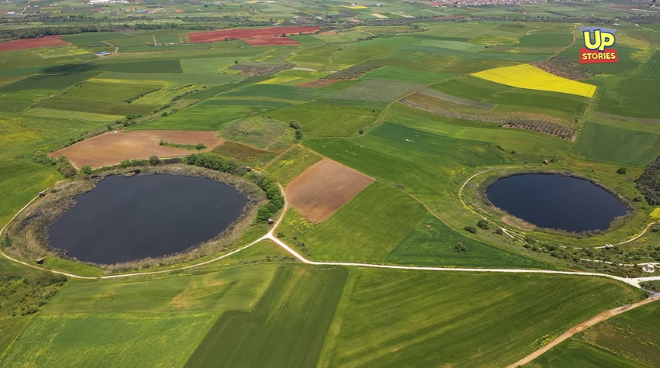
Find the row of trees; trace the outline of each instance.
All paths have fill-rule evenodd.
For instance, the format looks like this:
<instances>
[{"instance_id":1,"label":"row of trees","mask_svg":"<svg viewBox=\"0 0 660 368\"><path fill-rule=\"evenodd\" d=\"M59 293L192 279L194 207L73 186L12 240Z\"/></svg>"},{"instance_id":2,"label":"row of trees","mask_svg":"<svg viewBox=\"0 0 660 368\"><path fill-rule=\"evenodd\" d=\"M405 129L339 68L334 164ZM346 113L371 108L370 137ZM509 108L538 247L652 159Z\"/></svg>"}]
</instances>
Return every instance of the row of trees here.
<instances>
[{"instance_id":1,"label":"row of trees","mask_svg":"<svg viewBox=\"0 0 660 368\"><path fill-rule=\"evenodd\" d=\"M240 176L242 176L258 185L265 193L270 202L265 205L261 206L258 210L255 222L260 223L267 222L269 218L284 206L284 199L279 186L275 180L268 176L248 170L245 166L239 165L232 160L228 160L211 152L203 153L193 154L187 157L188 164L198 166L217 171L229 173Z\"/></svg>"}]
</instances>

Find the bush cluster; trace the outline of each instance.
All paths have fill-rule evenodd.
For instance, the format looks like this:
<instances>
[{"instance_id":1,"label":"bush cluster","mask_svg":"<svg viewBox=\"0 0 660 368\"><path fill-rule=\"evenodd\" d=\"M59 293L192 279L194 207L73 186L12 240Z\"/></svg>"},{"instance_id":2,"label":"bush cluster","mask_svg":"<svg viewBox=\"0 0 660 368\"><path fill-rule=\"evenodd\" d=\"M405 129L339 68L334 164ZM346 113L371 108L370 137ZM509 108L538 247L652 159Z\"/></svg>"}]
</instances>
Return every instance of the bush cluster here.
<instances>
[{"instance_id":1,"label":"bush cluster","mask_svg":"<svg viewBox=\"0 0 660 368\"><path fill-rule=\"evenodd\" d=\"M65 178L69 178L74 177L77 171L71 164L66 157L63 156L58 158L54 158L42 153L38 153L33 156L33 161L40 164L48 166L54 166Z\"/></svg>"},{"instance_id":2,"label":"bush cluster","mask_svg":"<svg viewBox=\"0 0 660 368\"><path fill-rule=\"evenodd\" d=\"M635 181L637 187L650 205L660 205L660 155L654 160L649 163L640 177Z\"/></svg>"},{"instance_id":3,"label":"bush cluster","mask_svg":"<svg viewBox=\"0 0 660 368\"><path fill-rule=\"evenodd\" d=\"M279 186L276 181L272 178L262 174L253 172L248 172L246 167L239 165L233 161L224 158L212 153L208 152L204 153L193 154L187 157L188 164L198 166L217 171L229 173L240 176L242 176L258 185L266 194L270 202L265 205L261 206L258 210L255 222L260 223L266 222L275 213L283 207L284 203L284 199Z\"/></svg>"},{"instance_id":4,"label":"bush cluster","mask_svg":"<svg viewBox=\"0 0 660 368\"><path fill-rule=\"evenodd\" d=\"M302 132L302 128L300 124L296 121L292 121L289 123L289 127L293 128L295 131L295 139L298 140L302 139L303 135Z\"/></svg>"}]
</instances>

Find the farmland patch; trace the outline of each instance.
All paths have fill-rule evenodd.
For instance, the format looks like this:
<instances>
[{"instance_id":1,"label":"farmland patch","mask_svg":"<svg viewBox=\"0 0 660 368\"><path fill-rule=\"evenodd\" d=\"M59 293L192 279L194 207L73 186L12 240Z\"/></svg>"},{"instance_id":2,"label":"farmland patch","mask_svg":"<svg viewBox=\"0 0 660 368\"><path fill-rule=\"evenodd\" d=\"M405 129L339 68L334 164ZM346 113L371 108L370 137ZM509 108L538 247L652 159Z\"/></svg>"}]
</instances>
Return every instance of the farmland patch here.
<instances>
[{"instance_id":1,"label":"farmland patch","mask_svg":"<svg viewBox=\"0 0 660 368\"><path fill-rule=\"evenodd\" d=\"M241 162L252 164L273 158L274 154L267 151L258 149L242 144L234 142L225 141L224 143L215 147L212 151L221 155L239 160Z\"/></svg>"},{"instance_id":2,"label":"farmland patch","mask_svg":"<svg viewBox=\"0 0 660 368\"><path fill-rule=\"evenodd\" d=\"M335 99L362 100L386 102L390 102L420 87L420 84L396 81L376 80L364 80L357 84L331 94L329 97Z\"/></svg>"},{"instance_id":3,"label":"farmland patch","mask_svg":"<svg viewBox=\"0 0 660 368\"><path fill-rule=\"evenodd\" d=\"M307 220L318 223L328 218L365 188L372 183L372 179L356 171L331 160L325 159L310 167L288 184L286 188L286 195L290 202Z\"/></svg>"},{"instance_id":4,"label":"farmland patch","mask_svg":"<svg viewBox=\"0 0 660 368\"><path fill-rule=\"evenodd\" d=\"M367 187L329 218L316 226L310 231L299 237L310 250L312 259L317 260L356 262L383 262L394 247L403 240L410 230L418 222L427 214L426 209L419 203L403 192L377 182Z\"/></svg>"},{"instance_id":5,"label":"farmland patch","mask_svg":"<svg viewBox=\"0 0 660 368\"><path fill-rule=\"evenodd\" d=\"M270 111L290 106L290 103L274 101L248 100L231 100L209 99L202 102L177 113L142 124L135 126L134 129L148 129L199 130L217 130L224 124L230 121L240 118L263 114Z\"/></svg>"},{"instance_id":6,"label":"farmland patch","mask_svg":"<svg viewBox=\"0 0 660 368\"><path fill-rule=\"evenodd\" d=\"M368 125L376 119L377 113L372 109L357 107L328 105L315 102L297 105L274 112L271 116L284 122L296 121L302 125L302 133L306 137L348 136L357 133L359 129Z\"/></svg>"},{"instance_id":7,"label":"farmland patch","mask_svg":"<svg viewBox=\"0 0 660 368\"><path fill-rule=\"evenodd\" d=\"M407 265L411 264L425 266L429 265L451 267L463 267L467 266L474 267L510 268L522 267L527 268L537 267L546 269L547 265L520 255L503 250L466 237L450 228L434 216L429 215L415 226L406 237L387 257L388 262Z\"/></svg>"},{"instance_id":8,"label":"farmland patch","mask_svg":"<svg viewBox=\"0 0 660 368\"><path fill-rule=\"evenodd\" d=\"M573 149L573 153L583 157L589 160L632 165L641 166L650 161L660 154L660 136L656 134L630 130L600 124L593 122L586 122Z\"/></svg>"},{"instance_id":9,"label":"farmland patch","mask_svg":"<svg viewBox=\"0 0 660 368\"><path fill-rule=\"evenodd\" d=\"M329 327L340 299L348 274L348 269L337 267L292 267L286 266L280 268L271 285L251 312L229 312L222 315L211 328L187 362L185 367L220 366L242 368L255 367L266 361L272 367L315 367Z\"/></svg>"},{"instance_id":10,"label":"farmland patch","mask_svg":"<svg viewBox=\"0 0 660 368\"><path fill-rule=\"evenodd\" d=\"M529 34L522 37L520 39L518 46L523 47L564 47L570 45L572 42L572 34L538 34Z\"/></svg>"},{"instance_id":11,"label":"farmland patch","mask_svg":"<svg viewBox=\"0 0 660 368\"><path fill-rule=\"evenodd\" d=\"M638 292L613 280L577 276L490 274L362 269L356 272L352 291L340 304L345 317L336 319L336 332L331 336L333 343L322 366L362 366L366 367L441 366L504 366L539 348L548 336L553 336L588 318L629 298L636 298ZM538 290L544 290L540 298ZM485 318L489 324L482 323Z\"/></svg>"},{"instance_id":12,"label":"farmland patch","mask_svg":"<svg viewBox=\"0 0 660 368\"><path fill-rule=\"evenodd\" d=\"M321 28L317 27L272 27L274 28L237 29L189 33L188 36L192 43L203 42L225 41L235 39L241 39L245 40L265 38L279 36L295 34L306 34L315 33Z\"/></svg>"},{"instance_id":13,"label":"farmland patch","mask_svg":"<svg viewBox=\"0 0 660 368\"><path fill-rule=\"evenodd\" d=\"M223 125L220 130L220 135L225 138L234 141L242 143L265 150L281 150L291 146L295 140L295 134L294 129L290 128L288 124L278 120L269 117L257 116L253 116L234 121L228 124Z\"/></svg>"},{"instance_id":14,"label":"farmland patch","mask_svg":"<svg viewBox=\"0 0 660 368\"><path fill-rule=\"evenodd\" d=\"M426 111L454 118L499 123L504 127L531 130L541 132L562 138L572 140L577 128L577 124L573 124L568 121L552 116L530 112L509 111L511 112L476 108L457 104L441 99L430 96L419 92L415 92L400 100L401 103Z\"/></svg>"},{"instance_id":15,"label":"farmland patch","mask_svg":"<svg viewBox=\"0 0 660 368\"><path fill-rule=\"evenodd\" d=\"M0 52L5 51L36 48L52 46L69 45L69 43L59 39L63 36L44 36L46 37L31 39L26 39L14 40L7 42L0 43Z\"/></svg>"},{"instance_id":16,"label":"farmland patch","mask_svg":"<svg viewBox=\"0 0 660 368\"><path fill-rule=\"evenodd\" d=\"M592 97L595 91L595 86L559 77L527 64L522 64L515 66L492 69L472 74L473 76L494 82L514 87L536 90L557 92L577 95L587 97Z\"/></svg>"},{"instance_id":17,"label":"farmland patch","mask_svg":"<svg viewBox=\"0 0 660 368\"><path fill-rule=\"evenodd\" d=\"M425 84L437 82L456 76L456 74L440 73L433 73L406 68L393 66L386 66L370 72L361 77L361 79L371 79L392 80Z\"/></svg>"},{"instance_id":18,"label":"farmland patch","mask_svg":"<svg viewBox=\"0 0 660 368\"><path fill-rule=\"evenodd\" d=\"M217 132L176 131L172 130L158 131L145 131L122 132L114 133L110 132L88 139L52 153L54 157L65 156L77 168L87 165L94 168L113 165L117 164L126 159L146 159L154 155L160 157L181 156L191 154L191 150L180 148L174 148L159 144L160 139L171 143L193 145L203 143L206 147L213 148L221 144L223 140L217 137Z\"/></svg>"},{"instance_id":19,"label":"farmland patch","mask_svg":"<svg viewBox=\"0 0 660 368\"><path fill-rule=\"evenodd\" d=\"M273 176L282 184L287 185L292 180L306 170L306 169L322 159L323 158L310 150L297 146L295 146L283 154L268 166L265 172Z\"/></svg>"}]
</instances>

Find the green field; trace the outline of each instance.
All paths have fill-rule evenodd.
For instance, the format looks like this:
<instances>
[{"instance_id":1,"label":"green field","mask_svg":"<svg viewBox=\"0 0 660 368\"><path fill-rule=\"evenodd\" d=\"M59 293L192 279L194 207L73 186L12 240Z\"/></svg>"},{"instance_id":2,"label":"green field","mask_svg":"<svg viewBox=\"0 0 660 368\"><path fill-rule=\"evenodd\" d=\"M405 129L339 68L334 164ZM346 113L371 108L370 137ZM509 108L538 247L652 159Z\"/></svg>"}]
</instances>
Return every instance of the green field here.
<instances>
[{"instance_id":1,"label":"green field","mask_svg":"<svg viewBox=\"0 0 660 368\"><path fill-rule=\"evenodd\" d=\"M572 34L529 34L520 38L518 46L525 47L565 47L570 45L572 41Z\"/></svg>"},{"instance_id":2,"label":"green field","mask_svg":"<svg viewBox=\"0 0 660 368\"><path fill-rule=\"evenodd\" d=\"M268 167L265 172L271 175L284 185L288 184L292 180L303 172L309 167L315 163L321 160L320 156L311 151L298 146L294 146L289 150L273 161Z\"/></svg>"},{"instance_id":3,"label":"green field","mask_svg":"<svg viewBox=\"0 0 660 368\"><path fill-rule=\"evenodd\" d=\"M630 130L608 126L592 122L586 122L573 149L573 153L590 160L641 166L645 164L660 154L660 135Z\"/></svg>"},{"instance_id":4,"label":"green field","mask_svg":"<svg viewBox=\"0 0 660 368\"><path fill-rule=\"evenodd\" d=\"M58 293L57 297L38 317L34 318L13 345L3 362L10 366L40 365L55 366L80 366L119 367L139 365L174 367L182 366L200 343L216 318L225 311L250 311L261 297L275 275L277 267L273 266L231 269L217 273L186 277L176 277L157 280L124 283L120 282L88 283L65 288Z\"/></svg>"},{"instance_id":5,"label":"green field","mask_svg":"<svg viewBox=\"0 0 660 368\"><path fill-rule=\"evenodd\" d=\"M516 254L501 250L466 237L459 233L454 231L435 217L429 215L417 224L406 237L387 257L387 262L395 264L456 267L470 266L477 267L516 268L522 267L527 268L541 267L546 268L544 264ZM459 242L463 248L458 247Z\"/></svg>"},{"instance_id":6,"label":"green field","mask_svg":"<svg viewBox=\"0 0 660 368\"><path fill-rule=\"evenodd\" d=\"M344 106L334 106L312 102L310 103L302 104L283 109L269 115L284 122L296 121L302 125L303 136L311 138L322 137L330 137L349 136L357 133L359 129L367 126L376 120L377 114L375 111L364 108Z\"/></svg>"},{"instance_id":7,"label":"green field","mask_svg":"<svg viewBox=\"0 0 660 368\"><path fill-rule=\"evenodd\" d=\"M531 111L561 117L571 121L576 116L582 116L587 106L588 98L568 94L515 88L501 84L470 76L464 76L449 81L431 86L435 90L459 97L495 104L497 110L522 111Z\"/></svg>"},{"instance_id":8,"label":"green field","mask_svg":"<svg viewBox=\"0 0 660 368\"><path fill-rule=\"evenodd\" d=\"M660 359L657 346L660 337L657 332L660 325L659 308L658 303L656 302L638 308L597 325L576 336L572 339L553 348L547 353L532 362L529 367L562 367L571 361L571 366L588 368L605 366L612 367L653 367L658 366Z\"/></svg>"},{"instance_id":9,"label":"green field","mask_svg":"<svg viewBox=\"0 0 660 368\"><path fill-rule=\"evenodd\" d=\"M535 350L548 339L577 323L612 305L613 301L621 301L636 292L605 279L595 278L570 277L475 274L430 272L369 270L355 270L354 279L349 279L353 292L341 301L338 309L343 313L334 320L320 367L346 366L350 367L457 366L472 367L505 366ZM569 302L572 308L565 307Z\"/></svg>"},{"instance_id":10,"label":"green field","mask_svg":"<svg viewBox=\"0 0 660 368\"><path fill-rule=\"evenodd\" d=\"M337 268L284 267L279 269L269 288L251 312L228 312L218 319L186 363L185 367L253 367L257 366L272 367L315 367L328 327L332 320L348 274L345 268Z\"/></svg>"},{"instance_id":11,"label":"green field","mask_svg":"<svg viewBox=\"0 0 660 368\"><path fill-rule=\"evenodd\" d=\"M256 117L243 118L223 125L220 130L220 136L227 139L239 142L264 150L281 150L290 147L295 142L294 131L287 123L267 117L256 116Z\"/></svg>"},{"instance_id":12,"label":"green field","mask_svg":"<svg viewBox=\"0 0 660 368\"><path fill-rule=\"evenodd\" d=\"M455 76L455 74L432 73L423 71L416 70L393 66L386 66L372 71L361 77L361 79L372 79L391 80L427 84L441 81Z\"/></svg>"},{"instance_id":13,"label":"green field","mask_svg":"<svg viewBox=\"0 0 660 368\"><path fill-rule=\"evenodd\" d=\"M426 211L422 205L404 193L379 183L374 183L362 191L348 203L328 219L300 237L309 249L314 260L338 260L356 262L382 262L393 248L405 237L413 226L426 215Z\"/></svg>"},{"instance_id":14,"label":"green field","mask_svg":"<svg viewBox=\"0 0 660 368\"><path fill-rule=\"evenodd\" d=\"M584 343L577 341L569 340L552 349L548 352L524 367L533 368L559 368L568 366L578 368L599 368L603 367L622 368L641 368L646 366L612 353L606 350Z\"/></svg>"},{"instance_id":15,"label":"green field","mask_svg":"<svg viewBox=\"0 0 660 368\"><path fill-rule=\"evenodd\" d=\"M502 164L506 162L502 153L495 148L476 141L450 138L390 123L385 123L371 131L366 135L357 139L323 139L306 141L305 145L332 159L363 172L370 176L379 178L394 184L401 185L421 199L442 195L446 193L451 176L468 168L486 165Z\"/></svg>"},{"instance_id":16,"label":"green field","mask_svg":"<svg viewBox=\"0 0 660 368\"><path fill-rule=\"evenodd\" d=\"M357 84L336 92L328 97L335 99L360 100L390 102L397 99L410 92L420 87L421 85L414 83L396 81L376 80L364 80Z\"/></svg>"},{"instance_id":17,"label":"green field","mask_svg":"<svg viewBox=\"0 0 660 368\"><path fill-rule=\"evenodd\" d=\"M216 130L225 123L244 117L263 114L270 111L290 106L289 103L276 101L254 100L231 100L209 99L202 102L177 113L169 116L138 125L135 129L159 129L182 130Z\"/></svg>"}]
</instances>

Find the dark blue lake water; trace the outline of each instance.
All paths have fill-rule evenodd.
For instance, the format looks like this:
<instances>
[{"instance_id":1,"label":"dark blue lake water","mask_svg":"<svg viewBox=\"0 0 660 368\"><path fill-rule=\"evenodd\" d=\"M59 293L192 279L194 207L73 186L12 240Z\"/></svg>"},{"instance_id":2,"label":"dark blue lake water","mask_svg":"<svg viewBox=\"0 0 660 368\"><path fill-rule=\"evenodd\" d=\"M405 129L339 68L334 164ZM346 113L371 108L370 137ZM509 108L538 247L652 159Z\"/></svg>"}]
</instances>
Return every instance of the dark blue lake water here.
<instances>
[{"instance_id":1,"label":"dark blue lake water","mask_svg":"<svg viewBox=\"0 0 660 368\"><path fill-rule=\"evenodd\" d=\"M616 197L601 187L594 184L587 180L553 174L523 174L506 177L498 180L487 188L486 195L490 202L501 209L517 217L540 227L566 230L570 232L579 232L591 230L605 230L615 218L624 215L629 211L628 207Z\"/></svg>"},{"instance_id":2,"label":"dark blue lake water","mask_svg":"<svg viewBox=\"0 0 660 368\"><path fill-rule=\"evenodd\" d=\"M205 178L164 174L127 177L111 176L100 181L94 190L75 197L76 204L49 228L49 243L52 247L67 250L69 255L84 261L106 264L129 261L172 254L209 240L221 233L240 216L247 202L247 197L229 185Z\"/></svg>"}]
</instances>

